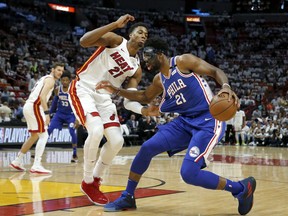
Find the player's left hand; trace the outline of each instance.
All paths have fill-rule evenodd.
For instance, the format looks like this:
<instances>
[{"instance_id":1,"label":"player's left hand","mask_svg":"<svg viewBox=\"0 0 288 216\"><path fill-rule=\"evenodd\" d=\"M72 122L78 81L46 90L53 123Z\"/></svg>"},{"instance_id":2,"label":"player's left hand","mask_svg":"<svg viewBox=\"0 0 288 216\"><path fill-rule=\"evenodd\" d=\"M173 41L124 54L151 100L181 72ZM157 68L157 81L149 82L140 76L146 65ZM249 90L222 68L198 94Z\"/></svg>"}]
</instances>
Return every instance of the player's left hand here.
<instances>
[{"instance_id":1,"label":"player's left hand","mask_svg":"<svg viewBox=\"0 0 288 216\"><path fill-rule=\"evenodd\" d=\"M149 105L147 108L150 116L160 116L160 112L159 107L158 105Z\"/></svg>"},{"instance_id":2,"label":"player's left hand","mask_svg":"<svg viewBox=\"0 0 288 216\"><path fill-rule=\"evenodd\" d=\"M96 90L103 89L104 89L112 94L118 91L118 88L114 86L108 81L100 81L100 82L96 84Z\"/></svg>"},{"instance_id":3,"label":"player's left hand","mask_svg":"<svg viewBox=\"0 0 288 216\"><path fill-rule=\"evenodd\" d=\"M122 28L126 26L126 24L130 21L134 21L135 19L134 17L129 14L126 14L122 16L114 23L116 23L118 28Z\"/></svg>"},{"instance_id":4,"label":"player's left hand","mask_svg":"<svg viewBox=\"0 0 288 216\"><path fill-rule=\"evenodd\" d=\"M160 116L159 106L155 105L150 105L147 107L142 108L142 115L147 116Z\"/></svg>"}]
</instances>

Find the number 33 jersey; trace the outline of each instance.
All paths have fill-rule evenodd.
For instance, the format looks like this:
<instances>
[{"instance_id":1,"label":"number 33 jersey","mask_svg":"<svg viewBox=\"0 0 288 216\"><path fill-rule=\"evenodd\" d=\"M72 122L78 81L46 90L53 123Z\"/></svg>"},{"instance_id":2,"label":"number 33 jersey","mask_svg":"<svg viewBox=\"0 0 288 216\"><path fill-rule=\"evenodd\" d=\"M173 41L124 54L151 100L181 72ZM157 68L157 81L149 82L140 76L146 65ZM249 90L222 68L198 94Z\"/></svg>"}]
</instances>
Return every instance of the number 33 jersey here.
<instances>
[{"instance_id":1,"label":"number 33 jersey","mask_svg":"<svg viewBox=\"0 0 288 216\"><path fill-rule=\"evenodd\" d=\"M65 114L65 115L69 114L73 114L73 112L68 99L68 90L66 93L63 89L62 85L60 85L59 88L58 96L59 100L58 98L57 108L57 112L60 112Z\"/></svg>"},{"instance_id":2,"label":"number 33 jersey","mask_svg":"<svg viewBox=\"0 0 288 216\"><path fill-rule=\"evenodd\" d=\"M184 74L177 68L176 61L177 56L170 59L170 72L169 77L165 77L161 72L160 75L161 79L164 89L160 106L160 112L175 112L181 115L190 117L199 115L204 112L209 111L209 105L212 98L213 94L208 84L204 78L193 72Z\"/></svg>"},{"instance_id":3,"label":"number 33 jersey","mask_svg":"<svg viewBox=\"0 0 288 216\"><path fill-rule=\"evenodd\" d=\"M85 63L77 72L78 77L80 83L94 91L97 83L103 80L107 80L111 82L115 87L120 87L127 77L133 76L139 66L139 59L130 56L127 47L127 40L123 38L123 40L121 44L115 48L99 47ZM102 89L98 91L101 93L110 93L103 89Z\"/></svg>"}]
</instances>

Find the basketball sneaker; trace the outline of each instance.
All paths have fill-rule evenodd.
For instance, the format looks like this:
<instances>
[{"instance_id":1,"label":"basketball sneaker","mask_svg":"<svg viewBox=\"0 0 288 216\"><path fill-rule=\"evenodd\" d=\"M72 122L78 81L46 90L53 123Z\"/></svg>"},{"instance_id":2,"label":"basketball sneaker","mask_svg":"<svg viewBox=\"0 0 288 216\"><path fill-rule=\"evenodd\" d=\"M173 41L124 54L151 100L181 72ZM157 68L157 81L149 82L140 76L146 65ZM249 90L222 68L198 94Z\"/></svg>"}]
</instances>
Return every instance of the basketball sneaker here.
<instances>
[{"instance_id":1,"label":"basketball sneaker","mask_svg":"<svg viewBox=\"0 0 288 216\"><path fill-rule=\"evenodd\" d=\"M244 189L243 192L239 193L240 194L233 196L236 197L238 199L238 203L239 203L238 207L238 211L240 215L245 215L249 213L253 206L253 195L256 188L256 180L253 178L255 177L249 177L238 182L243 185Z\"/></svg>"},{"instance_id":2,"label":"basketball sneaker","mask_svg":"<svg viewBox=\"0 0 288 216\"><path fill-rule=\"evenodd\" d=\"M100 191L101 179L102 178L94 178L94 182L93 182L89 184L87 183L83 180L80 187L81 191L87 196L90 201L96 205L104 205L108 203L109 201L107 197Z\"/></svg>"},{"instance_id":3,"label":"basketball sneaker","mask_svg":"<svg viewBox=\"0 0 288 216\"><path fill-rule=\"evenodd\" d=\"M71 161L73 163L77 163L78 161L78 156L77 155L73 155Z\"/></svg>"},{"instance_id":4,"label":"basketball sneaker","mask_svg":"<svg viewBox=\"0 0 288 216\"><path fill-rule=\"evenodd\" d=\"M22 163L17 160L13 160L10 165L10 167L16 170L21 171L26 171L25 167L24 167L23 163Z\"/></svg>"},{"instance_id":5,"label":"basketball sneaker","mask_svg":"<svg viewBox=\"0 0 288 216\"><path fill-rule=\"evenodd\" d=\"M53 172L50 170L45 169L42 165L33 165L30 170L30 173L45 174L50 174Z\"/></svg>"},{"instance_id":6,"label":"basketball sneaker","mask_svg":"<svg viewBox=\"0 0 288 216\"><path fill-rule=\"evenodd\" d=\"M107 212L114 212L128 210L134 210L138 207L136 207L135 197L130 194L127 193L129 192L124 191L118 199L117 199L113 202L109 203L104 206L104 211Z\"/></svg>"}]
</instances>

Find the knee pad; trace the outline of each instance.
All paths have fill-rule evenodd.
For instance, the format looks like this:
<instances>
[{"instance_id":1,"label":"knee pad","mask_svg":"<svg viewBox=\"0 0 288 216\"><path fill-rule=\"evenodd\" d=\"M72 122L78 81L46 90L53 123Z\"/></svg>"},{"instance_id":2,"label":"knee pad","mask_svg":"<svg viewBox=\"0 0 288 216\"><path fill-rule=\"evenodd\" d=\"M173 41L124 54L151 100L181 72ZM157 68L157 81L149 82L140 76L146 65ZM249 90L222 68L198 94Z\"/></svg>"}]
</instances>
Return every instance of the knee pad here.
<instances>
[{"instance_id":1,"label":"knee pad","mask_svg":"<svg viewBox=\"0 0 288 216\"><path fill-rule=\"evenodd\" d=\"M115 136L110 140L109 138L108 140L104 146L108 148L110 152L113 151L115 155L120 151L123 146L124 142L124 140L123 136Z\"/></svg>"},{"instance_id":2,"label":"knee pad","mask_svg":"<svg viewBox=\"0 0 288 216\"><path fill-rule=\"evenodd\" d=\"M181 169L180 174L181 172L181 176L185 183L195 185L199 184L198 183L197 177L201 169L201 167L200 163L195 163L194 161L190 160L184 159ZM201 160L203 160L202 158Z\"/></svg>"},{"instance_id":3,"label":"knee pad","mask_svg":"<svg viewBox=\"0 0 288 216\"><path fill-rule=\"evenodd\" d=\"M94 141L98 140L100 144L100 142L103 137L104 130L103 125L99 126L96 126L96 125L91 129L92 128L88 129L87 127L88 135L88 137L90 137L94 140L96 140Z\"/></svg>"},{"instance_id":4,"label":"knee pad","mask_svg":"<svg viewBox=\"0 0 288 216\"><path fill-rule=\"evenodd\" d=\"M104 131L103 123L100 117L94 117L89 114L86 118L87 118L85 127L86 127L88 134L88 136L86 140L93 142L100 142L103 137Z\"/></svg>"},{"instance_id":5,"label":"knee pad","mask_svg":"<svg viewBox=\"0 0 288 216\"><path fill-rule=\"evenodd\" d=\"M112 127L110 128L106 128L104 133L107 140L107 141L102 147L100 152L99 161L101 161L105 164L109 165L111 164L113 159L118 153L121 149L123 145L124 141L124 139L121 132L121 129L117 127Z\"/></svg>"},{"instance_id":6,"label":"knee pad","mask_svg":"<svg viewBox=\"0 0 288 216\"><path fill-rule=\"evenodd\" d=\"M104 128L103 123L100 117L98 116L92 116L92 115L88 113L86 117L86 122L85 126L87 130L88 134L88 136L86 140L87 142L87 139L92 139L96 142L100 142L103 137L104 133ZM91 141L92 143L92 140Z\"/></svg>"},{"instance_id":7,"label":"knee pad","mask_svg":"<svg viewBox=\"0 0 288 216\"><path fill-rule=\"evenodd\" d=\"M124 142L124 139L120 128L110 127L112 128L106 128L104 133L107 140L107 143L104 145L106 145L113 151L117 153L118 153L123 146Z\"/></svg>"},{"instance_id":8,"label":"knee pad","mask_svg":"<svg viewBox=\"0 0 288 216\"><path fill-rule=\"evenodd\" d=\"M115 152L116 150L117 154L123 146L124 142L124 139L122 135L120 136L116 136L114 137L112 142L112 146Z\"/></svg>"}]
</instances>

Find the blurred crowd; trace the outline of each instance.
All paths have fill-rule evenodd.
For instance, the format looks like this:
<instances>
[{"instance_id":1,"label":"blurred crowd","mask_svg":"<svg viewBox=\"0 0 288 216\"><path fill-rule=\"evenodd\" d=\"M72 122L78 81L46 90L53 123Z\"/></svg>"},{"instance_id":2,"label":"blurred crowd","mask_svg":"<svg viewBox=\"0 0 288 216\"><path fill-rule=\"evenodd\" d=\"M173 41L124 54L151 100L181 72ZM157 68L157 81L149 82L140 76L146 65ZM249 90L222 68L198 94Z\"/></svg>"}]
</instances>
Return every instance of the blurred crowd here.
<instances>
[{"instance_id":1,"label":"blurred crowd","mask_svg":"<svg viewBox=\"0 0 288 216\"><path fill-rule=\"evenodd\" d=\"M258 108L252 112L252 119L246 121L246 116L243 110L238 110L235 116L231 120L227 121L227 127L225 139L220 143L226 145L240 145L263 146L284 147L288 147L288 113L283 112L278 116L275 115L271 117L263 117L260 110Z\"/></svg>"}]
</instances>

